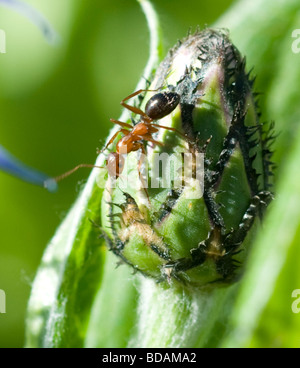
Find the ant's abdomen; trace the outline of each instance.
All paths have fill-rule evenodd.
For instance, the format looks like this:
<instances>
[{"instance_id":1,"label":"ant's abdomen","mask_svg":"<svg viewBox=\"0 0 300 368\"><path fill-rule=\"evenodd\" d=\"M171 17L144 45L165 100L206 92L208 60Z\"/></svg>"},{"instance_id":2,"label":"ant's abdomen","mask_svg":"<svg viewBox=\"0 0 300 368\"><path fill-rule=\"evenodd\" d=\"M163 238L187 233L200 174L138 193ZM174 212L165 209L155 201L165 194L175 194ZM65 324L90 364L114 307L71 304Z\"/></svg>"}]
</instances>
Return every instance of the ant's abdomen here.
<instances>
[{"instance_id":1,"label":"ant's abdomen","mask_svg":"<svg viewBox=\"0 0 300 368\"><path fill-rule=\"evenodd\" d=\"M149 100L146 105L145 109L145 113L153 120L158 120L166 116L172 112L177 106L179 104L180 98L179 94L172 92L163 92L165 93L160 93L156 94L151 98Z\"/></svg>"}]
</instances>

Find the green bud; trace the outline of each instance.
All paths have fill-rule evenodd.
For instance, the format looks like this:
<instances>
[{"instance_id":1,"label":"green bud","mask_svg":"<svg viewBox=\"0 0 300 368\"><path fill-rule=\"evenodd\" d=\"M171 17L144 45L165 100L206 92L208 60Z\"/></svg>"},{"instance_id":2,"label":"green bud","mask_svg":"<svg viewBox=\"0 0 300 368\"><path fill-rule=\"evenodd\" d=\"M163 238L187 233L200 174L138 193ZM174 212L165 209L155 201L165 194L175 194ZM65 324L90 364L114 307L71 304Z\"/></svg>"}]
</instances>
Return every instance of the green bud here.
<instances>
[{"instance_id":1,"label":"green bud","mask_svg":"<svg viewBox=\"0 0 300 368\"><path fill-rule=\"evenodd\" d=\"M261 219L262 212L270 200L271 151L269 147L271 135L259 121L257 109L256 95L252 92L253 82L245 70L245 61L223 30L208 29L189 36L172 49L157 71L139 107L149 115L156 113L148 107L163 102L163 98L170 99L162 108L162 118L153 122L164 127L150 135L155 143L141 135L139 142L143 142L139 150L132 150L127 146L129 152L125 157L124 169L117 180L108 179L102 205L102 216L104 235L110 249L124 261L143 274L154 278L158 281L173 284L177 282L197 287L213 283L217 285L232 282L238 277L237 267L246 256L253 234ZM167 154L172 157L171 164L158 171L157 154ZM147 121L137 115L133 117L136 124ZM170 101L173 95L178 97L179 104ZM183 157L191 157L187 164ZM143 150L147 157L140 158ZM148 188L141 187L147 182Z\"/></svg>"}]
</instances>

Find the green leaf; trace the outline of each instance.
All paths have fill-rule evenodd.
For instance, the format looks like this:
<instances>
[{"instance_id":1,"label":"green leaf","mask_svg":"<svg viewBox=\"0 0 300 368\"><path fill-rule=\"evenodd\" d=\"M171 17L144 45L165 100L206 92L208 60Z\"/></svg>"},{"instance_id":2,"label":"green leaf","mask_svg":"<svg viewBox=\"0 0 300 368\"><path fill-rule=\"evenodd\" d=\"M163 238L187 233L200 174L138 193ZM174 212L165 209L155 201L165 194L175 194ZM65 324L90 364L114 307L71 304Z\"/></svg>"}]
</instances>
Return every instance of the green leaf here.
<instances>
[{"instance_id":1,"label":"green leaf","mask_svg":"<svg viewBox=\"0 0 300 368\"><path fill-rule=\"evenodd\" d=\"M259 99L264 119L276 121L276 130L281 133L275 143L275 158L277 163L286 156L290 140L294 138L294 133L298 126L298 117L300 113L299 100L299 82L300 78L299 63L299 54L292 53L292 44L295 40L292 36L292 32L299 28L300 16L299 12L300 6L298 0L288 0L284 1L278 0L240 0L224 15L217 21L216 26L228 28L233 42L246 57L249 70L253 67L253 74L257 76L255 87L260 94Z\"/></svg>"},{"instance_id":2,"label":"green leaf","mask_svg":"<svg viewBox=\"0 0 300 368\"><path fill-rule=\"evenodd\" d=\"M99 169L94 169L88 181L73 207L57 231L46 250L32 288L31 296L29 301L26 325L26 347L80 347L84 346L89 321L93 304L100 286L105 262L106 252L102 246L103 240L96 240L100 233L90 220L100 225L100 207L103 191L103 178L99 177ZM158 63L162 48L157 17L150 3L146 0L139 0L148 22L151 37L150 50L150 58L137 89L144 88L145 78L149 78ZM98 158L95 165L102 167L105 163L105 158L102 153ZM105 307L102 316L99 309L97 319L106 319ZM128 119L128 113L124 112L119 120ZM127 293L129 306L133 293ZM117 126L110 134L114 134L118 130ZM116 282L116 293L120 285ZM118 308L123 309L122 304ZM107 289L112 293L112 289Z\"/></svg>"},{"instance_id":3,"label":"green leaf","mask_svg":"<svg viewBox=\"0 0 300 368\"><path fill-rule=\"evenodd\" d=\"M94 304L92 308L90 320L85 342L85 347L90 348L125 348L127 345L136 324L137 315L136 314L138 295L136 287L137 281L129 267L120 266L116 267L118 260L115 255L109 253L104 267L104 275L101 286L98 293Z\"/></svg>"},{"instance_id":4,"label":"green leaf","mask_svg":"<svg viewBox=\"0 0 300 368\"><path fill-rule=\"evenodd\" d=\"M228 326L228 335L221 346L230 347L299 347L299 319L291 310L293 290L299 288L299 259L298 254L300 216L299 209L299 184L298 163L300 151L299 106L300 93L298 87L300 82L299 63L299 54L292 53L292 30L299 28L300 6L299 1L258 1L241 1L219 21L217 25L230 26L233 41L246 53L249 66L254 66L254 70L257 75L257 89L264 92L262 96L262 109L265 118L275 120L276 131L280 134L273 144L275 151L274 159L278 166L276 173L275 201L270 208L264 226L255 243L247 266L247 270L235 302L232 307L230 322Z\"/></svg>"},{"instance_id":5,"label":"green leaf","mask_svg":"<svg viewBox=\"0 0 300 368\"><path fill-rule=\"evenodd\" d=\"M248 270L240 286L240 292L232 310L231 331L224 343L225 347L279 347L284 348L299 347L299 318L292 313L291 307L293 299L291 297L293 290L299 288L300 275L299 270L299 259L298 255L300 212L299 204L300 200L300 180L298 160L300 156L300 131L298 132L297 140L288 159L277 188L277 197L265 222L263 230L257 240L248 263Z\"/></svg>"},{"instance_id":6,"label":"green leaf","mask_svg":"<svg viewBox=\"0 0 300 368\"><path fill-rule=\"evenodd\" d=\"M42 262L34 282L28 308L27 325L27 347L47 347L78 346L82 345L90 312L89 307L99 286L103 268L104 258L103 249L100 247L101 243L97 240L97 233L90 219L97 221L93 216L98 213L102 192L98 187L95 181L97 173L93 172L84 190L51 241L43 257Z\"/></svg>"}]
</instances>

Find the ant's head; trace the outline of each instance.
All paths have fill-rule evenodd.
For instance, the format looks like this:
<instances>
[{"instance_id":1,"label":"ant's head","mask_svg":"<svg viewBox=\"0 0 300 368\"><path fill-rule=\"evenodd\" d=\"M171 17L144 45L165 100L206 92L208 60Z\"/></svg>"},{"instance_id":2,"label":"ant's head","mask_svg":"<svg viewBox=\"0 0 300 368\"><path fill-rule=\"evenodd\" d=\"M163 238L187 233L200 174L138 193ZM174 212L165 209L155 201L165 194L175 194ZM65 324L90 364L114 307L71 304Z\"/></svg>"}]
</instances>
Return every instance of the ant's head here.
<instances>
[{"instance_id":1,"label":"ant's head","mask_svg":"<svg viewBox=\"0 0 300 368\"><path fill-rule=\"evenodd\" d=\"M169 114L176 108L180 101L180 95L174 92L165 92L161 93L158 93L151 97L148 101L145 108L145 113L153 120L158 120L168 115Z\"/></svg>"},{"instance_id":2,"label":"ant's head","mask_svg":"<svg viewBox=\"0 0 300 368\"><path fill-rule=\"evenodd\" d=\"M125 161L123 156L122 155L115 152L113 152L109 154L106 161L106 165L108 172L109 176L113 178L118 178L122 172L124 168L124 165Z\"/></svg>"}]
</instances>

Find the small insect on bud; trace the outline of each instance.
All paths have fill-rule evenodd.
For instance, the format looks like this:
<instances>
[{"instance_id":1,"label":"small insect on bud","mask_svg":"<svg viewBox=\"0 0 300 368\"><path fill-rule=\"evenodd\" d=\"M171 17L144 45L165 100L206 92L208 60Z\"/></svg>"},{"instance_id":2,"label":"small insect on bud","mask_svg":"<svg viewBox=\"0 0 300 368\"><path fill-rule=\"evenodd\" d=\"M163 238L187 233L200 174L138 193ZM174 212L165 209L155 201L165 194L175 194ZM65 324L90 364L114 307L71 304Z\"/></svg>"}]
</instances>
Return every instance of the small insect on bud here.
<instances>
[{"instance_id":1,"label":"small insect on bud","mask_svg":"<svg viewBox=\"0 0 300 368\"><path fill-rule=\"evenodd\" d=\"M218 285L235 281L240 273L236 270L245 258L254 234L259 227L263 212L271 199L270 180L272 168L270 143L273 138L269 128L259 122L256 97L252 90L253 81L245 69L245 61L224 30L207 29L189 36L172 49L159 67L148 91L139 90L126 98L120 103L132 112L135 125L112 120L116 124L120 125L123 136L117 144L117 152L109 154L107 163L108 171L113 166L124 148L127 153L117 170L129 178L127 188L117 185L112 187L109 180L103 204L103 232L110 249L124 261L143 274L171 285L178 283L191 287L201 287L209 284ZM139 107L128 105L125 101L145 91L144 100ZM186 163L181 160L189 154L192 158ZM159 155L158 165L154 155ZM200 155L204 160L195 160ZM154 187L153 182L161 184ZM164 163L161 157L167 157ZM201 171L203 175L195 175ZM138 183L147 185L131 185ZM165 185L167 177L169 184Z\"/></svg>"}]
</instances>

